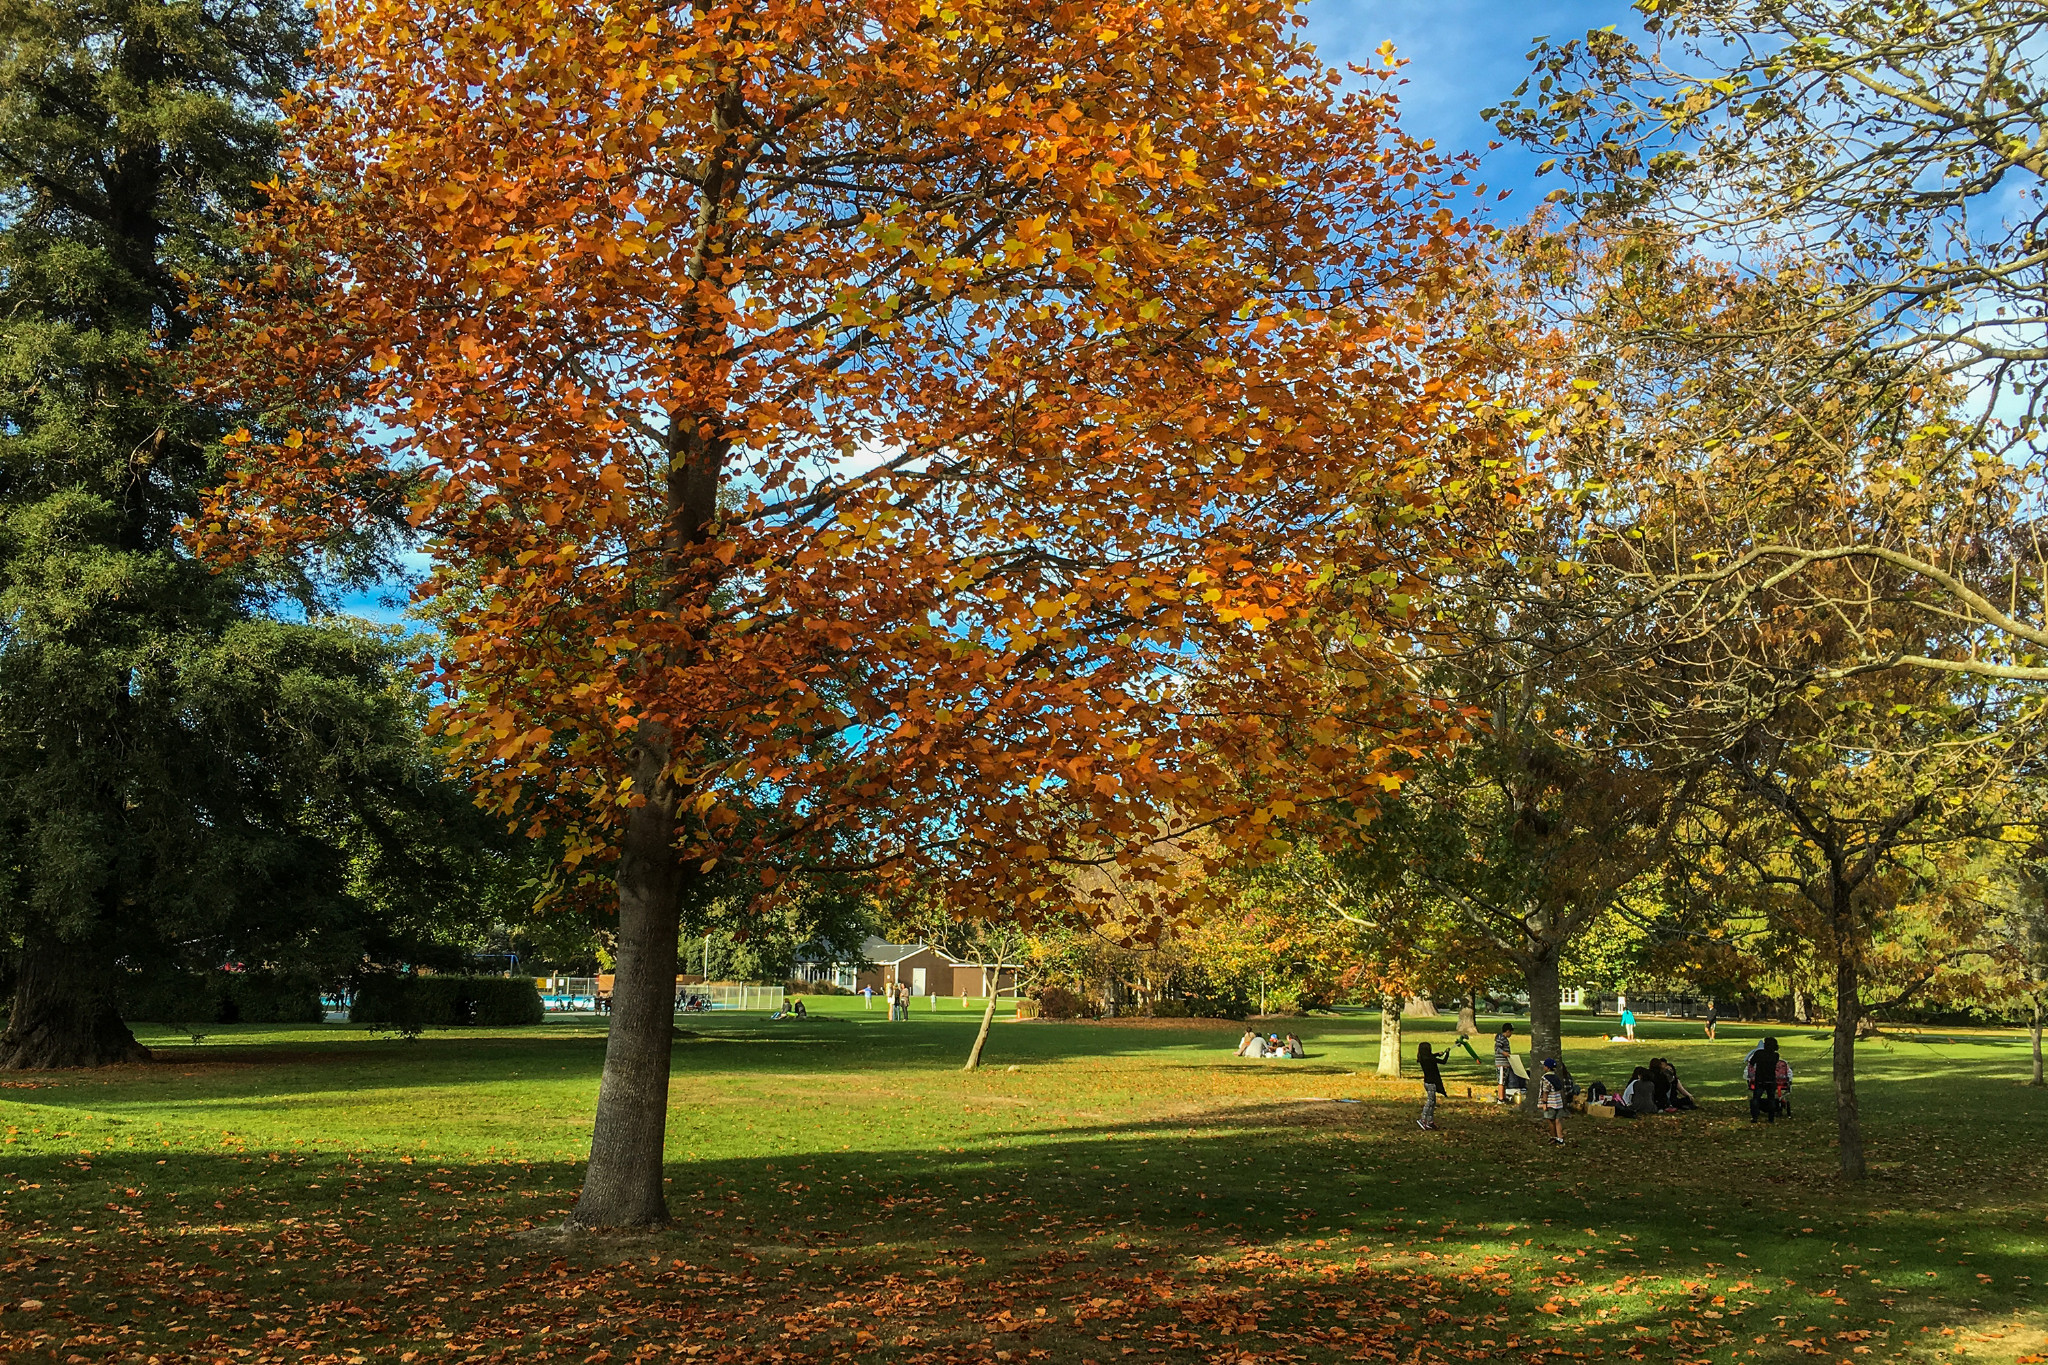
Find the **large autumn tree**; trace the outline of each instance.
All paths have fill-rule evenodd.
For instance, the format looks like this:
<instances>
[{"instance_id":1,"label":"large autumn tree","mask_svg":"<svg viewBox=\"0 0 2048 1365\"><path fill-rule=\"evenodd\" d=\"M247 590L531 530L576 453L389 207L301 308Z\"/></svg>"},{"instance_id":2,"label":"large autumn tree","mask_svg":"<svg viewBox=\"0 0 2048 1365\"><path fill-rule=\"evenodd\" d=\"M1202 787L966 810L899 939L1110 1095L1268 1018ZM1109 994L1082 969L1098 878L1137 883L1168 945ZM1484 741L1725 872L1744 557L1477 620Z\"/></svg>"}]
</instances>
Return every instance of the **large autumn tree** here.
<instances>
[{"instance_id":1,"label":"large autumn tree","mask_svg":"<svg viewBox=\"0 0 2048 1365\"><path fill-rule=\"evenodd\" d=\"M1462 254L1447 165L1400 133L1383 83L1350 89L1295 36L1290 2L700 2L334 8L261 237L268 271L227 306L217 373L258 419L201 534L223 553L319 542L402 490L439 566L427 592L445 625L446 726L494 809L563 836L569 860L617 885L618 984L590 1165L573 1221L591 1227L659 1223L677 918L696 881L738 861L768 895L795 868L865 866L936 879L963 912L1004 915L1053 895L1068 862L1114 859L1144 880L1165 810L1228 841L1287 797L1224 763L1174 679L1190 659L1219 660L1268 707L1290 706L1289 650L1266 650L1342 566L1379 577L1359 648L1403 628L1405 569L1440 533L1431 455L1458 398L1456 332L1440 315ZM1398 692L1359 695L1377 720L1323 731L1339 750L1413 741ZM1348 783L1374 768L1370 752L1318 769Z\"/></svg>"}]
</instances>

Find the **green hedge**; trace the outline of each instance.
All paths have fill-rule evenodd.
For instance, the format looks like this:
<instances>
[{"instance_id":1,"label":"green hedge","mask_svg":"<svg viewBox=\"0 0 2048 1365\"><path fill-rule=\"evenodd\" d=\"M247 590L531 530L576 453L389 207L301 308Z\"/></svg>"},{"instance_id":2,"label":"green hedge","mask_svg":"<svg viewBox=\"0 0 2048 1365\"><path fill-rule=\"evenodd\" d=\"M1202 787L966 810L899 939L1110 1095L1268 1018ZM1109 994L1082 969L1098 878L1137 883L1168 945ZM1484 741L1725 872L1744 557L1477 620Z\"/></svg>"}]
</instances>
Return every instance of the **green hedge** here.
<instances>
[{"instance_id":1,"label":"green hedge","mask_svg":"<svg viewBox=\"0 0 2048 1365\"><path fill-rule=\"evenodd\" d=\"M357 988L350 1014L351 1023L383 1025L411 1029L468 1025L503 1026L538 1024L545 1018L541 998L532 980L522 978L438 976L371 976Z\"/></svg>"},{"instance_id":2,"label":"green hedge","mask_svg":"<svg viewBox=\"0 0 2048 1365\"><path fill-rule=\"evenodd\" d=\"M158 968L132 973L122 986L122 1015L129 1021L188 1025L238 1023L288 1023L321 1022L323 1015L317 983L310 977L262 971L193 971L170 968Z\"/></svg>"}]
</instances>

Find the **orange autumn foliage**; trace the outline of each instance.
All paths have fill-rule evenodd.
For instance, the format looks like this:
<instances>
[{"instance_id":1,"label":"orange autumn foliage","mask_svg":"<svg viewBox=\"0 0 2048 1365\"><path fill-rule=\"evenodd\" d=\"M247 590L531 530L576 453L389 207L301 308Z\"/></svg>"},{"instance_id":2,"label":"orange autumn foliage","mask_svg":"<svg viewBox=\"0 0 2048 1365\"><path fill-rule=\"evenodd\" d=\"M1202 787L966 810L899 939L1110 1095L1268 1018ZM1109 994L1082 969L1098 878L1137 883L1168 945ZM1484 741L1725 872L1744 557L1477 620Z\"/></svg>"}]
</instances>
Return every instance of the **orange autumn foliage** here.
<instances>
[{"instance_id":1,"label":"orange autumn foliage","mask_svg":"<svg viewBox=\"0 0 2048 1365\"><path fill-rule=\"evenodd\" d=\"M399 6L344 0L325 14L319 80L292 109L290 172L255 225L260 270L222 302L206 385L235 393L254 415L195 534L216 555L304 548L351 529L401 495L434 560L421 603L444 630L432 671L446 734L487 802L508 817L559 830L585 873L617 857L636 816L693 870L739 859L770 884L798 865L882 866L948 880L952 904L981 913L1028 905L1061 885L1061 862L1114 856L1142 871L1163 809L1235 847L1307 802L1370 796L1437 728L1392 679L1419 564L1459 552L1442 452L1461 414L1468 361L1452 312L1469 233L1451 207L1461 168L1398 131L1389 67L1343 84L1297 38L1292 4L905 0Z\"/></svg>"}]
</instances>

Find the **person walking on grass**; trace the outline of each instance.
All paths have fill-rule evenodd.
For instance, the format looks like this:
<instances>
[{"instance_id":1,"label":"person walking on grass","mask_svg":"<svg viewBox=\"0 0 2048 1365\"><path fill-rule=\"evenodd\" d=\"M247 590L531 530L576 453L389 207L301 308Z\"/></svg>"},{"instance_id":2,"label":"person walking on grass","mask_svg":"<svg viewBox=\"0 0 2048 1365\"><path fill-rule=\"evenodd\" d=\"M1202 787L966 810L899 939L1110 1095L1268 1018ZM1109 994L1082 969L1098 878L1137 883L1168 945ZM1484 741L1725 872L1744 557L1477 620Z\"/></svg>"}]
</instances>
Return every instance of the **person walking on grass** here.
<instances>
[{"instance_id":1,"label":"person walking on grass","mask_svg":"<svg viewBox=\"0 0 2048 1365\"><path fill-rule=\"evenodd\" d=\"M1434 1052L1426 1041L1418 1044L1416 1060L1422 1075L1424 1090L1423 1104L1417 1127L1427 1131L1437 1130L1434 1116L1438 1100L1446 1093L1439 1070L1440 1064L1450 1058L1449 1048L1440 1053Z\"/></svg>"},{"instance_id":2,"label":"person walking on grass","mask_svg":"<svg viewBox=\"0 0 2048 1365\"><path fill-rule=\"evenodd\" d=\"M1704 1023L1704 1030L1706 1038L1711 1041L1715 1039L1718 1019L1717 1005L1710 1001L1709 1008Z\"/></svg>"},{"instance_id":3,"label":"person walking on grass","mask_svg":"<svg viewBox=\"0 0 2048 1365\"><path fill-rule=\"evenodd\" d=\"M1636 1028L1637 1020L1633 1011L1628 1006L1624 996L1620 1012L1620 1019L1626 1040L1632 1042L1636 1041Z\"/></svg>"},{"instance_id":4,"label":"person walking on grass","mask_svg":"<svg viewBox=\"0 0 2048 1365\"><path fill-rule=\"evenodd\" d=\"M1555 1145L1565 1145L1564 1126L1564 1115L1567 1103L1566 1085L1559 1068L1559 1059L1546 1057L1542 1062L1542 1072L1539 1094L1539 1107L1548 1120Z\"/></svg>"},{"instance_id":5,"label":"person walking on grass","mask_svg":"<svg viewBox=\"0 0 2048 1365\"><path fill-rule=\"evenodd\" d=\"M1493 1053L1498 1076L1497 1103L1507 1104L1507 1093L1512 1067L1512 1039L1513 1027L1511 1022L1504 1022L1497 1031L1493 1040Z\"/></svg>"},{"instance_id":6,"label":"person walking on grass","mask_svg":"<svg viewBox=\"0 0 2048 1365\"><path fill-rule=\"evenodd\" d=\"M1766 1037L1760 1046L1750 1054L1745 1063L1745 1079L1749 1089L1751 1123L1755 1124L1761 1118L1774 1126L1780 1107L1780 1095L1790 1087L1790 1069L1779 1053L1779 1043L1775 1037Z\"/></svg>"}]
</instances>

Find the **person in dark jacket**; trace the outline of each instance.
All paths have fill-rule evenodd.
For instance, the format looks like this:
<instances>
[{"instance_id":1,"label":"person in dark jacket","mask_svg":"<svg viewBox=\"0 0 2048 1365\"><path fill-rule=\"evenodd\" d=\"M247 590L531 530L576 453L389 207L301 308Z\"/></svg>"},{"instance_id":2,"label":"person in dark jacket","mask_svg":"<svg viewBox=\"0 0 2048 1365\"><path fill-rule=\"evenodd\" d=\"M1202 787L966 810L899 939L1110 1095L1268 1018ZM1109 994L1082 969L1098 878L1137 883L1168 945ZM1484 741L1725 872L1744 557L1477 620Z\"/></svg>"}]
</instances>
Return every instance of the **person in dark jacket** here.
<instances>
[{"instance_id":1,"label":"person in dark jacket","mask_svg":"<svg viewBox=\"0 0 2048 1365\"><path fill-rule=\"evenodd\" d=\"M1753 1124L1761 1117L1774 1125L1779 1109L1780 1072L1783 1065L1776 1037L1766 1037L1761 1046L1750 1054L1745 1065L1745 1078L1749 1088L1751 1120Z\"/></svg>"},{"instance_id":2,"label":"person in dark jacket","mask_svg":"<svg viewBox=\"0 0 2048 1365\"><path fill-rule=\"evenodd\" d=\"M1426 1041L1418 1044L1416 1060L1422 1075L1424 1090L1423 1104L1418 1127L1426 1131L1437 1129L1434 1116L1438 1099L1446 1093L1439 1069L1441 1063L1449 1058L1451 1051L1447 1048L1441 1053L1434 1052Z\"/></svg>"},{"instance_id":3,"label":"person in dark jacket","mask_svg":"<svg viewBox=\"0 0 2048 1365\"><path fill-rule=\"evenodd\" d=\"M1674 1108L1672 1101L1671 1085L1665 1068L1665 1061L1661 1058L1653 1058L1648 1067L1648 1076L1651 1087L1651 1103L1657 1113L1667 1112Z\"/></svg>"},{"instance_id":4,"label":"person in dark jacket","mask_svg":"<svg viewBox=\"0 0 2048 1365\"><path fill-rule=\"evenodd\" d=\"M1654 1090L1649 1068L1638 1066L1633 1071L1631 1078L1621 1093L1621 1105L1627 1107L1634 1116L1644 1116L1658 1112L1654 1099Z\"/></svg>"}]
</instances>

